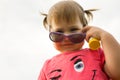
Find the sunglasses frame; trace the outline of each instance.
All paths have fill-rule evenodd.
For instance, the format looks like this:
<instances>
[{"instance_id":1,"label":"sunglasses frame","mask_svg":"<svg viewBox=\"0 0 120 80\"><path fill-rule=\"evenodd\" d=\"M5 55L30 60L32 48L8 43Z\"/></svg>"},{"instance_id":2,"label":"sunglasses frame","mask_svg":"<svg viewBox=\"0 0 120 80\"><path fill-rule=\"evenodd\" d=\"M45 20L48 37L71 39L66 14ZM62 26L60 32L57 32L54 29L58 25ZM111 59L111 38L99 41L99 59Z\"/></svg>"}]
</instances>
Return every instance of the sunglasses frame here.
<instances>
[{"instance_id":1,"label":"sunglasses frame","mask_svg":"<svg viewBox=\"0 0 120 80\"><path fill-rule=\"evenodd\" d=\"M75 43L79 43L83 41L84 41L84 40L86 36L86 34L81 32L82 33L76 33L66 34L58 32L50 32L49 35L50 40L54 42L62 42L64 39L65 38L67 37L71 42ZM56 34L61 36L61 38L55 41L56 40L53 40L51 35L53 34ZM72 38L76 35L80 35L78 36L82 38L77 38L79 39L75 38L78 40L75 40Z\"/></svg>"}]
</instances>

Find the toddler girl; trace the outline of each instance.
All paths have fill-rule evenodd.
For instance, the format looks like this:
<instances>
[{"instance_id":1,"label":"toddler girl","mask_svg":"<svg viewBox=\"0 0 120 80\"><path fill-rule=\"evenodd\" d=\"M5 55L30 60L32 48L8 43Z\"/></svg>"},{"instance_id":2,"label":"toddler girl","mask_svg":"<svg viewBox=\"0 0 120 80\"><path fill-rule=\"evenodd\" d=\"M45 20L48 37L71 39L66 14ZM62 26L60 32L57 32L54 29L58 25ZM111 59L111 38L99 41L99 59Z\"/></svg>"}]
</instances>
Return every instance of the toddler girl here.
<instances>
[{"instance_id":1,"label":"toddler girl","mask_svg":"<svg viewBox=\"0 0 120 80\"><path fill-rule=\"evenodd\" d=\"M53 41L55 48L61 53L46 61L42 69L41 70L38 80L109 80L111 79L116 80L120 80L120 69L119 71L120 65L120 45L115 39L112 35L104 30L94 26L89 26L88 24L88 20L92 18L92 13L90 12L95 10L93 9L89 10L85 10L76 2L71 0L67 0L65 1L61 1L52 6L49 11L48 14L43 14L45 17L43 22L46 29L50 32L49 35L50 38L52 42ZM83 49L84 42L86 39L87 43L91 37L95 38L101 41L102 48L100 48L96 50L92 50L88 48ZM85 18L88 17L87 19Z\"/></svg>"}]
</instances>

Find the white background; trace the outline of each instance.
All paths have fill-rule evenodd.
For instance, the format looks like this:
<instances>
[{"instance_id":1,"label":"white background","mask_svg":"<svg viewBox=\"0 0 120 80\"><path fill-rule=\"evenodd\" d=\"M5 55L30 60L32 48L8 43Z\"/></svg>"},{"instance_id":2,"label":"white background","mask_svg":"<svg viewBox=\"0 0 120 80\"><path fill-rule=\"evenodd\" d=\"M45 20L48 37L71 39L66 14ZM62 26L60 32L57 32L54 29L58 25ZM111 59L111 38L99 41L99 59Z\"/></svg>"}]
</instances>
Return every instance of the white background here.
<instances>
[{"instance_id":1,"label":"white background","mask_svg":"<svg viewBox=\"0 0 120 80\"><path fill-rule=\"evenodd\" d=\"M37 80L40 70L43 64L46 59L50 58L58 53L54 48L51 41L49 40L48 36L48 32L43 28L42 21L44 17L40 15L40 12L44 12L47 13L48 9L55 3L59 1L57 0L0 0L0 80ZM119 0L75 0L78 2L82 5L84 9L88 9L95 8L100 9L100 10L93 13L94 15L94 19L90 23L90 25L92 25L100 27L109 32L116 38L116 40L120 42L120 29L119 31L120 12L119 7L120 9L120 4ZM84 47L87 47L88 43L84 44L87 45Z\"/></svg>"}]
</instances>

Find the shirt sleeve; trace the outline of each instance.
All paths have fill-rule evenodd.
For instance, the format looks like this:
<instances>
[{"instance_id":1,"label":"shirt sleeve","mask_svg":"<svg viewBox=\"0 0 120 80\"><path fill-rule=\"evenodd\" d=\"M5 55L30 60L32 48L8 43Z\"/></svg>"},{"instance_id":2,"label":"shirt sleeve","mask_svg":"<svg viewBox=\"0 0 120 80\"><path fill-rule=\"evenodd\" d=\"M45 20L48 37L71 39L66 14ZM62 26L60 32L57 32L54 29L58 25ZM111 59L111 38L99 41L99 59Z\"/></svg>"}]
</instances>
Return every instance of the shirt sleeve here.
<instances>
[{"instance_id":1,"label":"shirt sleeve","mask_svg":"<svg viewBox=\"0 0 120 80\"><path fill-rule=\"evenodd\" d=\"M42 68L38 77L38 80L47 80L45 72L46 72L46 68L48 63L48 59L44 64Z\"/></svg>"},{"instance_id":2,"label":"shirt sleeve","mask_svg":"<svg viewBox=\"0 0 120 80\"><path fill-rule=\"evenodd\" d=\"M47 80L43 71L43 69L42 69L39 75L38 80Z\"/></svg>"},{"instance_id":3,"label":"shirt sleeve","mask_svg":"<svg viewBox=\"0 0 120 80\"><path fill-rule=\"evenodd\" d=\"M102 65L103 67L105 63L105 59L104 52L101 48L97 51L99 51L101 61Z\"/></svg>"}]
</instances>

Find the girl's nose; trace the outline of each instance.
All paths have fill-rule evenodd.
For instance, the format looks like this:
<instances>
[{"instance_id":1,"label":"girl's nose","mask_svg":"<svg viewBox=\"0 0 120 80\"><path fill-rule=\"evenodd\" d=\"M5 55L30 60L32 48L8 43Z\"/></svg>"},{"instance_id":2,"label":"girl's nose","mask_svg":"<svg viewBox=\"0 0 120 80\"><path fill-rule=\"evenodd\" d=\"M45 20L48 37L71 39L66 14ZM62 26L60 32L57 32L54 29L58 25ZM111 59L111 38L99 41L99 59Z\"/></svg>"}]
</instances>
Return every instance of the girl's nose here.
<instances>
[{"instance_id":1,"label":"girl's nose","mask_svg":"<svg viewBox=\"0 0 120 80\"><path fill-rule=\"evenodd\" d=\"M62 40L67 41L69 41L70 40L68 36L71 34L69 33L65 33L64 39Z\"/></svg>"},{"instance_id":2,"label":"girl's nose","mask_svg":"<svg viewBox=\"0 0 120 80\"><path fill-rule=\"evenodd\" d=\"M65 35L64 40L69 40L69 38L70 37L66 36Z\"/></svg>"},{"instance_id":3,"label":"girl's nose","mask_svg":"<svg viewBox=\"0 0 120 80\"><path fill-rule=\"evenodd\" d=\"M69 42L70 40L68 36L64 36L63 42Z\"/></svg>"}]
</instances>

